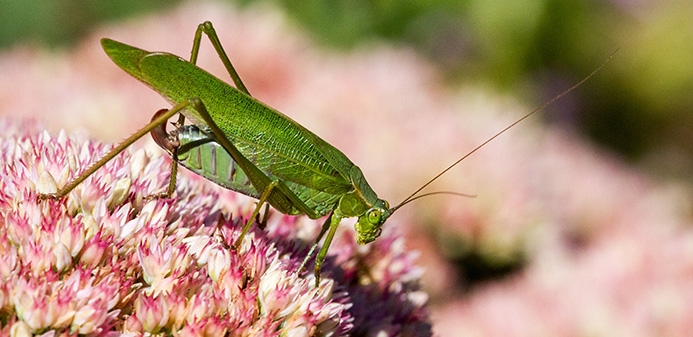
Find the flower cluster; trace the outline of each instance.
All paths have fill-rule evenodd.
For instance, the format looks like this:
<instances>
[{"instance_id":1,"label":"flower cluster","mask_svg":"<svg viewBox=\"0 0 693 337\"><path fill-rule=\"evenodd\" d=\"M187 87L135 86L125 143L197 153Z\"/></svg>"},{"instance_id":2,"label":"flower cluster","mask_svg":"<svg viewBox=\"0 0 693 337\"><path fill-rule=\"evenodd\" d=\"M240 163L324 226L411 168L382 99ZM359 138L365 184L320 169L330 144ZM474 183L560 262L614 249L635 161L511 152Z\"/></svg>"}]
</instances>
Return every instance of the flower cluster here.
<instances>
[{"instance_id":1,"label":"flower cluster","mask_svg":"<svg viewBox=\"0 0 693 337\"><path fill-rule=\"evenodd\" d=\"M431 333L424 307L426 297L418 289L419 270L412 267L413 255L403 249L401 239L388 234L370 248L356 247L350 230L340 231L332 248L339 254L329 257L319 287L311 273L300 273L296 270L311 243L301 236L315 234L318 226L314 223L270 212L266 231L253 229L238 249L230 247L243 223L242 217L254 204L200 182L201 178L181 174L175 198L148 198L166 188L169 174L165 157L151 157L143 150L119 155L61 199L42 199L41 194L52 193L107 150L107 146L61 134L53 138L30 123L21 126L5 122L6 135L0 142L0 334L17 336L78 334L88 336L140 335L215 336L265 336L344 335L351 333L384 333L392 336L408 331L427 336Z\"/></svg>"}]
</instances>

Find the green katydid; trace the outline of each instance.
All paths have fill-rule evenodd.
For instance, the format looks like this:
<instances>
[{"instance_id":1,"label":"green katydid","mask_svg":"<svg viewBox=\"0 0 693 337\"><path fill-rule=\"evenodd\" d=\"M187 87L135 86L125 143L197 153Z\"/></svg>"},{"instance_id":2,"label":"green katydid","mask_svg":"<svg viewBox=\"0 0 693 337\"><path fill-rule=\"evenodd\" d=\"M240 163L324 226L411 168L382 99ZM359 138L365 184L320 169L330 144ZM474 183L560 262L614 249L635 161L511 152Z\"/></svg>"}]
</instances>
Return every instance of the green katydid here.
<instances>
[{"instance_id":1,"label":"green katydid","mask_svg":"<svg viewBox=\"0 0 693 337\"><path fill-rule=\"evenodd\" d=\"M166 195L174 193L177 162L219 185L258 199L257 205L234 244L238 248L264 203L285 214L294 215L304 214L313 219L328 215L317 239L303 263L310 257L325 234L327 235L316 257L314 270L317 284L328 249L342 218L358 217L355 226L358 244L365 244L375 240L380 234L383 223L400 207L416 199L432 194L450 192L418 193L467 157L506 131L583 83L601 68L603 64L584 79L502 130L456 161L422 186L396 206L390 207L387 201L379 198L366 181L360 169L340 151L310 131L276 110L253 98L244 85L225 52L211 23L205 22L199 25L195 35L190 62L172 54L147 51L105 38L100 41L104 49L116 65L157 92L173 105L172 109L158 111L149 124L121 143L56 193L53 197L63 197L90 175L138 139L151 132L157 143L173 155L171 182ZM203 32L207 35L235 84L235 88L201 69L195 65ZM165 122L177 113L181 114L177 130L170 134L165 131ZM192 121L194 126L183 127L184 117ZM193 149L199 152L196 157L187 152Z\"/></svg>"}]
</instances>

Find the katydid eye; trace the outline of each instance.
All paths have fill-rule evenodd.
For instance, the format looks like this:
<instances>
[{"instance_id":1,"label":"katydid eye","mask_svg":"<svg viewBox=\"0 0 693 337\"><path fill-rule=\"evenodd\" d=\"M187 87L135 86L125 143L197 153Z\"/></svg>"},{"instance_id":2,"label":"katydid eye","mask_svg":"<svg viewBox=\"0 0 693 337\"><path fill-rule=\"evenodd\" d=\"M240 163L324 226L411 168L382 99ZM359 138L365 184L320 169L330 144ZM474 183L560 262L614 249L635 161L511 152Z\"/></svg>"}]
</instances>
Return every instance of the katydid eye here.
<instances>
[{"instance_id":1,"label":"katydid eye","mask_svg":"<svg viewBox=\"0 0 693 337\"><path fill-rule=\"evenodd\" d=\"M376 224L380 222L381 214L381 212L377 210L373 210L369 212L368 217L370 223Z\"/></svg>"}]
</instances>

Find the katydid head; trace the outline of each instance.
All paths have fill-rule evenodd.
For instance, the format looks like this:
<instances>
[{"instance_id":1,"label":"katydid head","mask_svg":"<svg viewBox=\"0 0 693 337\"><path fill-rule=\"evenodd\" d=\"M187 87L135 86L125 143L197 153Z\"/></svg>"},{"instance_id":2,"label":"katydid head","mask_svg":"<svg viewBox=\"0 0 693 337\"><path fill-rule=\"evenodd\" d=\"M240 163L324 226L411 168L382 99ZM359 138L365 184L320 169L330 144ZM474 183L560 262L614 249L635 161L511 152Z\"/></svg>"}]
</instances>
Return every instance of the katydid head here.
<instances>
[{"instance_id":1,"label":"katydid head","mask_svg":"<svg viewBox=\"0 0 693 337\"><path fill-rule=\"evenodd\" d=\"M361 245L369 243L373 241L378 237L379 237L382 231L382 226L392 213L389 207L389 203L383 199L378 199L375 204L362 215L358 219L355 225L355 229L357 234L357 243Z\"/></svg>"}]
</instances>

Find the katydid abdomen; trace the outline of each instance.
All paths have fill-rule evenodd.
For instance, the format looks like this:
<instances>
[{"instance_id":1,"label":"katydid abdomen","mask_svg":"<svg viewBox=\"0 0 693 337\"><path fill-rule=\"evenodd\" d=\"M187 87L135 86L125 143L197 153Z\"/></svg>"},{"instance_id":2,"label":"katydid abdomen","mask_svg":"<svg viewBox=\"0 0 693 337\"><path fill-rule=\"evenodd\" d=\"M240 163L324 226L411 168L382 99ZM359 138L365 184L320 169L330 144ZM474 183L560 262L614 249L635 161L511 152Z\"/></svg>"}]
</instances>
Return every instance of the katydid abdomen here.
<instances>
[{"instance_id":1,"label":"katydid abdomen","mask_svg":"<svg viewBox=\"0 0 693 337\"><path fill-rule=\"evenodd\" d=\"M243 170L226 151L222 146L200 130L196 125L184 125L173 131L178 141L176 152L176 158L178 163L195 173L221 186L257 199L261 196L262 192L257 190ZM272 160L266 160L270 164L262 170L271 178L283 179L288 187L309 207L315 210L319 217L329 214L336 206L342 194L334 194L300 185L286 180L286 178L276 174L277 165L272 165ZM159 136L153 136L156 142L167 151L172 152L172 146ZM294 208L292 212L286 214L293 215L302 214L299 210ZM158 130L160 135L166 132Z\"/></svg>"}]
</instances>

